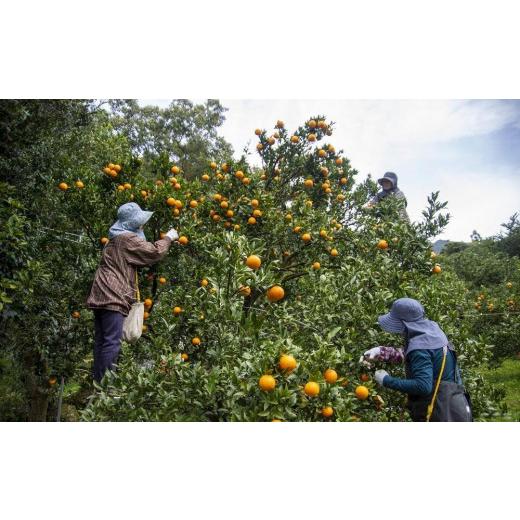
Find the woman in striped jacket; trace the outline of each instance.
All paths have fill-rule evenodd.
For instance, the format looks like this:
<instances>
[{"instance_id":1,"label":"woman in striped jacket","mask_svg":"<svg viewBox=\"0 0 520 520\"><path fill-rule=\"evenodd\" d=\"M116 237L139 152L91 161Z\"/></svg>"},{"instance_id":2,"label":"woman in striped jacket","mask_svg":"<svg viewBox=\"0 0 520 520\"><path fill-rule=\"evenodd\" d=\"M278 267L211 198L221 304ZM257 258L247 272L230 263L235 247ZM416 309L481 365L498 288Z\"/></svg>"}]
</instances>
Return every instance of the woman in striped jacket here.
<instances>
[{"instance_id":1,"label":"woman in striped jacket","mask_svg":"<svg viewBox=\"0 0 520 520\"><path fill-rule=\"evenodd\" d=\"M94 368L93 375L95 381L100 382L107 369L111 370L119 355L124 320L136 299L136 290L135 281L137 268L151 265L161 260L167 253L171 246L171 241L179 239L175 229L170 229L164 238L153 243L147 242L142 228L154 213L142 209L134 202L122 205L117 212L118 219L109 230L109 241L104 247L100 264L96 272L87 301L87 307L94 311L95 321Z\"/></svg>"}]
</instances>

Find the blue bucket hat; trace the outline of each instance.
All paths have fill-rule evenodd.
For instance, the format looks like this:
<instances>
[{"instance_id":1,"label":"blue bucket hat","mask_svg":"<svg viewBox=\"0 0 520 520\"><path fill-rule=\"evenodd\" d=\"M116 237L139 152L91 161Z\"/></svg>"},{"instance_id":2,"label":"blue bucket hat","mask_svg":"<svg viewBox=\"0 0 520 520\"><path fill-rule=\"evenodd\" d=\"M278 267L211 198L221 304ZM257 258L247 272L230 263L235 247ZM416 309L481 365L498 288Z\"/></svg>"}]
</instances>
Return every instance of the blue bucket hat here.
<instances>
[{"instance_id":1,"label":"blue bucket hat","mask_svg":"<svg viewBox=\"0 0 520 520\"><path fill-rule=\"evenodd\" d=\"M122 233L129 232L135 233L142 238L145 238L144 233L138 229L147 223L153 214L153 212L142 210L139 205L133 202L129 202L119 207L117 214L118 219L111 227L109 231L109 237L110 239Z\"/></svg>"},{"instance_id":2,"label":"blue bucket hat","mask_svg":"<svg viewBox=\"0 0 520 520\"><path fill-rule=\"evenodd\" d=\"M384 315L378 317L378 324L387 332L398 333L404 332L405 328L405 322L413 322L424 318L425 312L423 306L416 300L409 298L402 298L395 301L392 305L390 312Z\"/></svg>"}]
</instances>

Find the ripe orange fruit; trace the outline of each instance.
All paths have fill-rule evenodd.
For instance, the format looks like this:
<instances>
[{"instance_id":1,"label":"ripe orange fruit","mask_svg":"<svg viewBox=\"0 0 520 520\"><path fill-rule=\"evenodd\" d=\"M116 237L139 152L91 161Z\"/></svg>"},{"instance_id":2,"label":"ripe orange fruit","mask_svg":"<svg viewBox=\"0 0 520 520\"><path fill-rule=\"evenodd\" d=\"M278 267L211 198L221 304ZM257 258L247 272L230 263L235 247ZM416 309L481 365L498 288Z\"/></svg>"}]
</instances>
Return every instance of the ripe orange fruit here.
<instances>
[{"instance_id":1,"label":"ripe orange fruit","mask_svg":"<svg viewBox=\"0 0 520 520\"><path fill-rule=\"evenodd\" d=\"M440 274L442 270L440 265L438 264L437 264L433 267L432 272L435 274Z\"/></svg>"},{"instance_id":2,"label":"ripe orange fruit","mask_svg":"<svg viewBox=\"0 0 520 520\"><path fill-rule=\"evenodd\" d=\"M311 200L307 200L305 203L307 207L311 208L313 205L313 201Z\"/></svg>"},{"instance_id":3,"label":"ripe orange fruit","mask_svg":"<svg viewBox=\"0 0 520 520\"><path fill-rule=\"evenodd\" d=\"M143 324L142 327L142 332L146 332L148 330L148 326L145 324Z\"/></svg>"},{"instance_id":4,"label":"ripe orange fruit","mask_svg":"<svg viewBox=\"0 0 520 520\"><path fill-rule=\"evenodd\" d=\"M507 282L506 285L507 288L510 289L514 286L513 285L512 282Z\"/></svg>"},{"instance_id":5,"label":"ripe orange fruit","mask_svg":"<svg viewBox=\"0 0 520 520\"><path fill-rule=\"evenodd\" d=\"M288 221L292 220L292 216L291 214L287 214L285 217L286 220Z\"/></svg>"},{"instance_id":6,"label":"ripe orange fruit","mask_svg":"<svg viewBox=\"0 0 520 520\"><path fill-rule=\"evenodd\" d=\"M276 141L277 140L273 137L269 137L268 140L267 139L269 145L274 145Z\"/></svg>"},{"instance_id":7,"label":"ripe orange fruit","mask_svg":"<svg viewBox=\"0 0 520 520\"><path fill-rule=\"evenodd\" d=\"M223 163L221 166L221 170L226 173L229 169L229 165L227 163Z\"/></svg>"},{"instance_id":8,"label":"ripe orange fruit","mask_svg":"<svg viewBox=\"0 0 520 520\"><path fill-rule=\"evenodd\" d=\"M179 183L175 183L174 186L173 186L175 190L179 190L181 189L181 185Z\"/></svg>"},{"instance_id":9,"label":"ripe orange fruit","mask_svg":"<svg viewBox=\"0 0 520 520\"><path fill-rule=\"evenodd\" d=\"M110 169L108 166L103 168L103 172L108 175L109 175L111 171L111 167Z\"/></svg>"},{"instance_id":10,"label":"ripe orange fruit","mask_svg":"<svg viewBox=\"0 0 520 520\"><path fill-rule=\"evenodd\" d=\"M335 151L335 149L333 145L329 144L328 146L328 150L330 153L334 153Z\"/></svg>"},{"instance_id":11,"label":"ripe orange fruit","mask_svg":"<svg viewBox=\"0 0 520 520\"><path fill-rule=\"evenodd\" d=\"M333 408L329 406L322 408L321 412L324 417L329 418L333 415Z\"/></svg>"},{"instance_id":12,"label":"ripe orange fruit","mask_svg":"<svg viewBox=\"0 0 520 520\"><path fill-rule=\"evenodd\" d=\"M360 377L361 381L363 382L367 382L371 379L370 378L368 374L362 374Z\"/></svg>"},{"instance_id":13,"label":"ripe orange fruit","mask_svg":"<svg viewBox=\"0 0 520 520\"><path fill-rule=\"evenodd\" d=\"M269 375L262 375L259 380L259 387L264 391L268 392L274 390L274 389L276 385L276 381L273 376Z\"/></svg>"},{"instance_id":14,"label":"ripe orange fruit","mask_svg":"<svg viewBox=\"0 0 520 520\"><path fill-rule=\"evenodd\" d=\"M259 201L256 199L252 199L250 204L253 208L257 208L259 205Z\"/></svg>"},{"instance_id":15,"label":"ripe orange fruit","mask_svg":"<svg viewBox=\"0 0 520 520\"><path fill-rule=\"evenodd\" d=\"M116 171L112 169L111 171L110 169L109 176L113 178L117 177L117 175L118 175Z\"/></svg>"},{"instance_id":16,"label":"ripe orange fruit","mask_svg":"<svg viewBox=\"0 0 520 520\"><path fill-rule=\"evenodd\" d=\"M174 204L176 208L180 210L183 206L183 205L182 201L178 200L175 200Z\"/></svg>"},{"instance_id":17,"label":"ripe orange fruit","mask_svg":"<svg viewBox=\"0 0 520 520\"><path fill-rule=\"evenodd\" d=\"M318 262L314 262L312 265L312 268L315 270L319 270L321 266L322 265Z\"/></svg>"},{"instance_id":18,"label":"ripe orange fruit","mask_svg":"<svg viewBox=\"0 0 520 520\"><path fill-rule=\"evenodd\" d=\"M324 377L327 382L327 383L332 384L336 382L338 378L338 375L336 371L332 369L327 369L324 373Z\"/></svg>"},{"instance_id":19,"label":"ripe orange fruit","mask_svg":"<svg viewBox=\"0 0 520 520\"><path fill-rule=\"evenodd\" d=\"M143 318L145 320L149 319L150 315L150 313L146 311L144 311Z\"/></svg>"},{"instance_id":20,"label":"ripe orange fruit","mask_svg":"<svg viewBox=\"0 0 520 520\"><path fill-rule=\"evenodd\" d=\"M178 166L174 165L175 166L172 166L170 171L171 171L172 174L176 175L180 173L180 168Z\"/></svg>"},{"instance_id":21,"label":"ripe orange fruit","mask_svg":"<svg viewBox=\"0 0 520 520\"><path fill-rule=\"evenodd\" d=\"M166 278L164 277L160 277L158 280L160 284L166 284L167 282Z\"/></svg>"},{"instance_id":22,"label":"ripe orange fruit","mask_svg":"<svg viewBox=\"0 0 520 520\"><path fill-rule=\"evenodd\" d=\"M290 139L291 143L298 143L299 141L299 137L295 135L292 135Z\"/></svg>"},{"instance_id":23,"label":"ripe orange fruit","mask_svg":"<svg viewBox=\"0 0 520 520\"><path fill-rule=\"evenodd\" d=\"M280 129L284 128L284 122L281 120L277 120L276 127Z\"/></svg>"},{"instance_id":24,"label":"ripe orange fruit","mask_svg":"<svg viewBox=\"0 0 520 520\"><path fill-rule=\"evenodd\" d=\"M60 190L65 191L69 188L68 184L64 182L61 182L58 186Z\"/></svg>"},{"instance_id":25,"label":"ripe orange fruit","mask_svg":"<svg viewBox=\"0 0 520 520\"><path fill-rule=\"evenodd\" d=\"M339 251L338 253L337 249L333 248L330 252L331 256L336 257L339 255Z\"/></svg>"},{"instance_id":26,"label":"ripe orange fruit","mask_svg":"<svg viewBox=\"0 0 520 520\"><path fill-rule=\"evenodd\" d=\"M337 201L339 202L343 202L345 199L345 195L342 194L338 194L336 198Z\"/></svg>"},{"instance_id":27,"label":"ripe orange fruit","mask_svg":"<svg viewBox=\"0 0 520 520\"><path fill-rule=\"evenodd\" d=\"M202 177L201 177L203 181L209 181L210 179L209 175L207 174L203 174Z\"/></svg>"},{"instance_id":28,"label":"ripe orange fruit","mask_svg":"<svg viewBox=\"0 0 520 520\"><path fill-rule=\"evenodd\" d=\"M260 268L261 264L261 258L256 255L250 255L246 260L246 265L250 268L255 270Z\"/></svg>"},{"instance_id":29,"label":"ripe orange fruit","mask_svg":"<svg viewBox=\"0 0 520 520\"><path fill-rule=\"evenodd\" d=\"M235 172L235 177L239 179L243 179L244 177L244 173L242 171L238 170L239 171Z\"/></svg>"},{"instance_id":30,"label":"ripe orange fruit","mask_svg":"<svg viewBox=\"0 0 520 520\"><path fill-rule=\"evenodd\" d=\"M198 337L194 337L191 342L195 346L197 346L201 344L201 339Z\"/></svg>"},{"instance_id":31,"label":"ripe orange fruit","mask_svg":"<svg viewBox=\"0 0 520 520\"><path fill-rule=\"evenodd\" d=\"M148 195L146 191L145 190L141 190L140 193L143 198L146 198Z\"/></svg>"},{"instance_id":32,"label":"ripe orange fruit","mask_svg":"<svg viewBox=\"0 0 520 520\"><path fill-rule=\"evenodd\" d=\"M229 203L228 202L223 200L223 201L220 202L220 207L223 209L227 209L229 205Z\"/></svg>"},{"instance_id":33,"label":"ripe orange fruit","mask_svg":"<svg viewBox=\"0 0 520 520\"><path fill-rule=\"evenodd\" d=\"M253 212L253 216L258 218L262 216L262 211L258 209L255 209Z\"/></svg>"},{"instance_id":34,"label":"ripe orange fruit","mask_svg":"<svg viewBox=\"0 0 520 520\"><path fill-rule=\"evenodd\" d=\"M237 231L240 229L240 225L239 224L235 224L234 226L234 230Z\"/></svg>"},{"instance_id":35,"label":"ripe orange fruit","mask_svg":"<svg viewBox=\"0 0 520 520\"><path fill-rule=\"evenodd\" d=\"M369 391L367 387L361 385L356 387L355 392L356 397L361 400L365 400L367 399L369 395Z\"/></svg>"},{"instance_id":36,"label":"ripe orange fruit","mask_svg":"<svg viewBox=\"0 0 520 520\"><path fill-rule=\"evenodd\" d=\"M174 307L172 311L174 315L178 316L178 315L182 313L182 308L179 306L175 306L177 307Z\"/></svg>"},{"instance_id":37,"label":"ripe orange fruit","mask_svg":"<svg viewBox=\"0 0 520 520\"><path fill-rule=\"evenodd\" d=\"M328 176L329 172L328 168L324 167L320 167L320 171L324 177Z\"/></svg>"},{"instance_id":38,"label":"ripe orange fruit","mask_svg":"<svg viewBox=\"0 0 520 520\"><path fill-rule=\"evenodd\" d=\"M144 305L146 308L150 308L152 305L153 304L152 299L148 298L147 297L144 301Z\"/></svg>"},{"instance_id":39,"label":"ripe orange fruit","mask_svg":"<svg viewBox=\"0 0 520 520\"><path fill-rule=\"evenodd\" d=\"M304 392L307 396L314 397L320 394L320 387L318 383L311 381L305 384L304 388Z\"/></svg>"},{"instance_id":40,"label":"ripe orange fruit","mask_svg":"<svg viewBox=\"0 0 520 520\"><path fill-rule=\"evenodd\" d=\"M241 286L238 291L240 295L246 297L250 295L251 293L251 288L248 286Z\"/></svg>"},{"instance_id":41,"label":"ripe orange fruit","mask_svg":"<svg viewBox=\"0 0 520 520\"><path fill-rule=\"evenodd\" d=\"M263 145L260 143L258 143L256 147L258 151L261 151L263 149Z\"/></svg>"},{"instance_id":42,"label":"ripe orange fruit","mask_svg":"<svg viewBox=\"0 0 520 520\"><path fill-rule=\"evenodd\" d=\"M348 180L346 177L342 177L340 180L340 184L344 185L347 184Z\"/></svg>"},{"instance_id":43,"label":"ripe orange fruit","mask_svg":"<svg viewBox=\"0 0 520 520\"><path fill-rule=\"evenodd\" d=\"M297 363L295 358L292 355L284 354L280 357L279 362L279 368L282 370L289 372L293 370L297 367Z\"/></svg>"},{"instance_id":44,"label":"ripe orange fruit","mask_svg":"<svg viewBox=\"0 0 520 520\"><path fill-rule=\"evenodd\" d=\"M233 217L234 215L234 214L233 210L228 210L226 213L226 217L229 218Z\"/></svg>"},{"instance_id":45,"label":"ripe orange fruit","mask_svg":"<svg viewBox=\"0 0 520 520\"><path fill-rule=\"evenodd\" d=\"M242 179L242 183L245 185L249 185L251 183L251 179L247 177L245 177Z\"/></svg>"},{"instance_id":46,"label":"ripe orange fruit","mask_svg":"<svg viewBox=\"0 0 520 520\"><path fill-rule=\"evenodd\" d=\"M308 141L312 142L316 141L316 135L314 134L309 134L307 137Z\"/></svg>"},{"instance_id":47,"label":"ripe orange fruit","mask_svg":"<svg viewBox=\"0 0 520 520\"><path fill-rule=\"evenodd\" d=\"M318 156L321 158L322 158L326 157L327 153L324 149L320 149L318 152Z\"/></svg>"},{"instance_id":48,"label":"ripe orange fruit","mask_svg":"<svg viewBox=\"0 0 520 520\"><path fill-rule=\"evenodd\" d=\"M306 179L304 182L305 187L308 188L312 188L314 184L313 180L311 179Z\"/></svg>"},{"instance_id":49,"label":"ripe orange fruit","mask_svg":"<svg viewBox=\"0 0 520 520\"><path fill-rule=\"evenodd\" d=\"M220 221L221 218L220 215L216 214L215 213L212 217L212 219L216 222Z\"/></svg>"},{"instance_id":50,"label":"ripe orange fruit","mask_svg":"<svg viewBox=\"0 0 520 520\"><path fill-rule=\"evenodd\" d=\"M249 217L247 222L248 222L249 225L253 225L256 224L256 219L253 217Z\"/></svg>"},{"instance_id":51,"label":"ripe orange fruit","mask_svg":"<svg viewBox=\"0 0 520 520\"><path fill-rule=\"evenodd\" d=\"M201 286L206 287L209 283L210 282L206 279L202 279L200 283L201 283Z\"/></svg>"},{"instance_id":52,"label":"ripe orange fruit","mask_svg":"<svg viewBox=\"0 0 520 520\"><path fill-rule=\"evenodd\" d=\"M279 419L275 419L277 418L271 420L273 421L270 422L283 422Z\"/></svg>"},{"instance_id":53,"label":"ripe orange fruit","mask_svg":"<svg viewBox=\"0 0 520 520\"><path fill-rule=\"evenodd\" d=\"M80 312L78 311L73 311L72 316L73 318L78 319L80 316Z\"/></svg>"},{"instance_id":54,"label":"ripe orange fruit","mask_svg":"<svg viewBox=\"0 0 520 520\"><path fill-rule=\"evenodd\" d=\"M183 361L187 361L189 358L188 354L187 353L183 353L181 354L181 358Z\"/></svg>"},{"instance_id":55,"label":"ripe orange fruit","mask_svg":"<svg viewBox=\"0 0 520 520\"><path fill-rule=\"evenodd\" d=\"M167 205L171 207L175 206L176 199L172 198L174 197L169 197L166 201Z\"/></svg>"},{"instance_id":56,"label":"ripe orange fruit","mask_svg":"<svg viewBox=\"0 0 520 520\"><path fill-rule=\"evenodd\" d=\"M258 137L259 136L262 134L262 130L260 129L255 129L255 133Z\"/></svg>"},{"instance_id":57,"label":"ripe orange fruit","mask_svg":"<svg viewBox=\"0 0 520 520\"><path fill-rule=\"evenodd\" d=\"M126 190L128 190L132 188L132 185L129 183L124 183L123 185Z\"/></svg>"},{"instance_id":58,"label":"ripe orange fruit","mask_svg":"<svg viewBox=\"0 0 520 520\"><path fill-rule=\"evenodd\" d=\"M316 121L311 119L307 124L310 128L316 128L317 124Z\"/></svg>"},{"instance_id":59,"label":"ripe orange fruit","mask_svg":"<svg viewBox=\"0 0 520 520\"><path fill-rule=\"evenodd\" d=\"M327 237L327 233L326 230L322 229L319 233L320 237L325 238Z\"/></svg>"},{"instance_id":60,"label":"ripe orange fruit","mask_svg":"<svg viewBox=\"0 0 520 520\"><path fill-rule=\"evenodd\" d=\"M335 160L335 164L338 165L342 165L343 161L344 160L340 157L339 157Z\"/></svg>"},{"instance_id":61,"label":"ripe orange fruit","mask_svg":"<svg viewBox=\"0 0 520 520\"><path fill-rule=\"evenodd\" d=\"M179 216L180 212L178 208L174 208L172 211L172 212L175 216Z\"/></svg>"},{"instance_id":62,"label":"ripe orange fruit","mask_svg":"<svg viewBox=\"0 0 520 520\"><path fill-rule=\"evenodd\" d=\"M185 236L180 236L178 242L182 245L187 245L189 241L187 237Z\"/></svg>"},{"instance_id":63,"label":"ripe orange fruit","mask_svg":"<svg viewBox=\"0 0 520 520\"><path fill-rule=\"evenodd\" d=\"M210 163L210 167L212 170L216 170L217 166L218 165L214 162L212 162Z\"/></svg>"},{"instance_id":64,"label":"ripe orange fruit","mask_svg":"<svg viewBox=\"0 0 520 520\"><path fill-rule=\"evenodd\" d=\"M82 181L78 180L75 182L75 186L80 189L83 189L84 187L84 183Z\"/></svg>"},{"instance_id":65,"label":"ripe orange fruit","mask_svg":"<svg viewBox=\"0 0 520 520\"><path fill-rule=\"evenodd\" d=\"M269 302L276 302L284 298L285 293L283 288L282 287L278 285L274 285L268 289L266 295Z\"/></svg>"},{"instance_id":66,"label":"ripe orange fruit","mask_svg":"<svg viewBox=\"0 0 520 520\"><path fill-rule=\"evenodd\" d=\"M299 233L301 230L301 226L296 226L293 228L293 232L295 233Z\"/></svg>"},{"instance_id":67,"label":"ripe orange fruit","mask_svg":"<svg viewBox=\"0 0 520 520\"><path fill-rule=\"evenodd\" d=\"M381 250L384 250L388 248L388 243L386 240L382 239L378 241L377 248Z\"/></svg>"},{"instance_id":68,"label":"ripe orange fruit","mask_svg":"<svg viewBox=\"0 0 520 520\"><path fill-rule=\"evenodd\" d=\"M54 386L56 384L57 380L56 376L51 376L48 381L49 385Z\"/></svg>"},{"instance_id":69,"label":"ripe orange fruit","mask_svg":"<svg viewBox=\"0 0 520 520\"><path fill-rule=\"evenodd\" d=\"M191 208L196 208L198 206L198 202L195 200L191 200L189 204Z\"/></svg>"},{"instance_id":70,"label":"ripe orange fruit","mask_svg":"<svg viewBox=\"0 0 520 520\"><path fill-rule=\"evenodd\" d=\"M106 237L102 237L100 240L100 241L102 245L106 245L109 241L110 240Z\"/></svg>"},{"instance_id":71,"label":"ripe orange fruit","mask_svg":"<svg viewBox=\"0 0 520 520\"><path fill-rule=\"evenodd\" d=\"M117 188L118 191L124 191L125 189L124 185L118 185Z\"/></svg>"},{"instance_id":72,"label":"ripe orange fruit","mask_svg":"<svg viewBox=\"0 0 520 520\"><path fill-rule=\"evenodd\" d=\"M312 237L311 238L311 234L307 233L304 233L301 238L306 243L310 241Z\"/></svg>"}]
</instances>

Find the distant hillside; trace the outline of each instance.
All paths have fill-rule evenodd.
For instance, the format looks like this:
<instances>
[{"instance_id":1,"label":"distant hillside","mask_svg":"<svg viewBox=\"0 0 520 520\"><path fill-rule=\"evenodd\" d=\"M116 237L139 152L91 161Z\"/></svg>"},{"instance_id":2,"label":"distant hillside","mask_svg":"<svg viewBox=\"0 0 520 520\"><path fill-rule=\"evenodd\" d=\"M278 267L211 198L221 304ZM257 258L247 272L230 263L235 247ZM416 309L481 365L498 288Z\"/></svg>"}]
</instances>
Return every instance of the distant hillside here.
<instances>
[{"instance_id":1,"label":"distant hillside","mask_svg":"<svg viewBox=\"0 0 520 520\"><path fill-rule=\"evenodd\" d=\"M441 253L444 248L449 241L447 240L437 240L432 246L433 251L438 254Z\"/></svg>"}]
</instances>

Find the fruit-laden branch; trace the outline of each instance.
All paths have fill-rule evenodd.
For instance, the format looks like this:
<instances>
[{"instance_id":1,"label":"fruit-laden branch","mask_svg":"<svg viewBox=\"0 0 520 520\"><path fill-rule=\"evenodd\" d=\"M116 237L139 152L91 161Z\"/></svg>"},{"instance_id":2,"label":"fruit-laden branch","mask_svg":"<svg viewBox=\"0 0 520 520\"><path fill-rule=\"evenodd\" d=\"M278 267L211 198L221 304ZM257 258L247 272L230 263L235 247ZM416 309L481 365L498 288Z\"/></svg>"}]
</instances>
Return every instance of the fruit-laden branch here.
<instances>
[{"instance_id":1,"label":"fruit-laden branch","mask_svg":"<svg viewBox=\"0 0 520 520\"><path fill-rule=\"evenodd\" d=\"M305 271L303 272L295 273L287 276L283 278L281 282L282 284L289 281L309 274L307 271Z\"/></svg>"}]
</instances>

